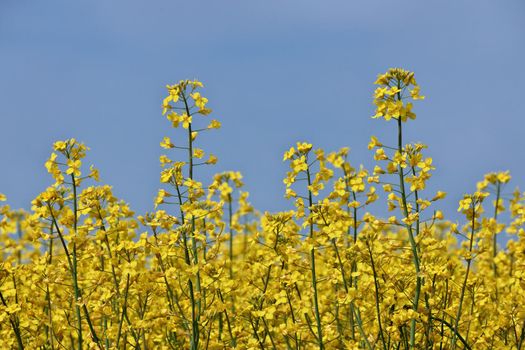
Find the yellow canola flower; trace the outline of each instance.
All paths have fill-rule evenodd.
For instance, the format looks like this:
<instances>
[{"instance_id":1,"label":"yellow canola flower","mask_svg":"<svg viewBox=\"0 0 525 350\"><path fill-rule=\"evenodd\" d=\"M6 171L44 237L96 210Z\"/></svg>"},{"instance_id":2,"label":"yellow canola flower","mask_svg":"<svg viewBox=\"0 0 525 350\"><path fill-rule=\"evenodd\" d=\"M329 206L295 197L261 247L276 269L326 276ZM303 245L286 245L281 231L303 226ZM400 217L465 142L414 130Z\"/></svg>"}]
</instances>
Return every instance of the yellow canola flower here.
<instances>
[{"instance_id":1,"label":"yellow canola flower","mask_svg":"<svg viewBox=\"0 0 525 350\"><path fill-rule=\"evenodd\" d=\"M437 191L436 195L432 198L432 201L434 201L442 199L446 197L447 193L442 191Z\"/></svg>"},{"instance_id":2,"label":"yellow canola flower","mask_svg":"<svg viewBox=\"0 0 525 350\"><path fill-rule=\"evenodd\" d=\"M215 119L211 121L207 128L210 129L219 129L221 127L221 123Z\"/></svg>"},{"instance_id":3,"label":"yellow canola flower","mask_svg":"<svg viewBox=\"0 0 525 350\"><path fill-rule=\"evenodd\" d=\"M375 136L371 136L370 141L368 145L368 149L370 150L376 147L382 147L383 145Z\"/></svg>"},{"instance_id":4,"label":"yellow canola flower","mask_svg":"<svg viewBox=\"0 0 525 350\"><path fill-rule=\"evenodd\" d=\"M420 100L425 99L425 96L420 95L420 87L416 85L410 92L412 99L416 100Z\"/></svg>"},{"instance_id":5,"label":"yellow canola flower","mask_svg":"<svg viewBox=\"0 0 525 350\"><path fill-rule=\"evenodd\" d=\"M291 159L296 154L294 146L293 148L292 146L289 150L284 153L283 160L284 161Z\"/></svg>"},{"instance_id":6,"label":"yellow canola flower","mask_svg":"<svg viewBox=\"0 0 525 350\"><path fill-rule=\"evenodd\" d=\"M170 141L172 140L168 137L164 137L162 141L160 142L160 146L165 149L168 149L173 148L176 146Z\"/></svg>"},{"instance_id":7,"label":"yellow canola flower","mask_svg":"<svg viewBox=\"0 0 525 350\"><path fill-rule=\"evenodd\" d=\"M202 159L204 156L204 151L202 149L196 148L193 151L193 157L197 158L198 159Z\"/></svg>"},{"instance_id":8,"label":"yellow canola flower","mask_svg":"<svg viewBox=\"0 0 525 350\"><path fill-rule=\"evenodd\" d=\"M206 161L206 164L216 164L218 160L218 158L214 155L212 154L211 153Z\"/></svg>"},{"instance_id":9,"label":"yellow canola flower","mask_svg":"<svg viewBox=\"0 0 525 350\"><path fill-rule=\"evenodd\" d=\"M169 164L172 163L173 163L173 161L165 155L161 155L159 158L160 163L162 167L164 167Z\"/></svg>"},{"instance_id":10,"label":"yellow canola flower","mask_svg":"<svg viewBox=\"0 0 525 350\"><path fill-rule=\"evenodd\" d=\"M67 146L67 142L65 141L58 141L54 143L54 150L61 152L65 151Z\"/></svg>"},{"instance_id":11,"label":"yellow canola flower","mask_svg":"<svg viewBox=\"0 0 525 350\"><path fill-rule=\"evenodd\" d=\"M76 160L69 159L67 162L68 168L66 171L67 174L72 174L76 177L78 177L81 175L80 168L82 164L83 163L79 160L78 159Z\"/></svg>"},{"instance_id":12,"label":"yellow canola flower","mask_svg":"<svg viewBox=\"0 0 525 350\"><path fill-rule=\"evenodd\" d=\"M305 154L309 152L312 149L313 145L305 142L298 142L297 145L297 149L299 153L301 153Z\"/></svg>"},{"instance_id":13,"label":"yellow canola flower","mask_svg":"<svg viewBox=\"0 0 525 350\"><path fill-rule=\"evenodd\" d=\"M308 169L308 165L307 165L305 156L303 155L296 159L292 160L290 166L295 174L299 173Z\"/></svg>"},{"instance_id":14,"label":"yellow canola flower","mask_svg":"<svg viewBox=\"0 0 525 350\"><path fill-rule=\"evenodd\" d=\"M428 172L431 170L435 169L432 165L433 160L429 157L422 161L417 163L417 166L424 172Z\"/></svg>"},{"instance_id":15,"label":"yellow canola flower","mask_svg":"<svg viewBox=\"0 0 525 350\"><path fill-rule=\"evenodd\" d=\"M192 116L186 115L188 114L183 114L181 117L182 125L184 129L188 129L192 122Z\"/></svg>"},{"instance_id":16,"label":"yellow canola flower","mask_svg":"<svg viewBox=\"0 0 525 350\"><path fill-rule=\"evenodd\" d=\"M407 102L406 99L419 100L425 98L420 95L420 88L415 81L413 73L399 68L392 68L386 73L379 76L375 83L380 86L375 90L374 97L374 103L376 107L375 115L371 118L383 118L388 121L392 119L399 120L405 122L409 119L415 119L416 115L412 111L413 106L412 102ZM408 95L404 94L406 89L411 93Z\"/></svg>"},{"instance_id":17,"label":"yellow canola flower","mask_svg":"<svg viewBox=\"0 0 525 350\"><path fill-rule=\"evenodd\" d=\"M190 95L194 100L196 106L200 108L198 109L204 109L206 104L208 103L208 99L202 96L201 95L199 92L195 92Z\"/></svg>"}]
</instances>

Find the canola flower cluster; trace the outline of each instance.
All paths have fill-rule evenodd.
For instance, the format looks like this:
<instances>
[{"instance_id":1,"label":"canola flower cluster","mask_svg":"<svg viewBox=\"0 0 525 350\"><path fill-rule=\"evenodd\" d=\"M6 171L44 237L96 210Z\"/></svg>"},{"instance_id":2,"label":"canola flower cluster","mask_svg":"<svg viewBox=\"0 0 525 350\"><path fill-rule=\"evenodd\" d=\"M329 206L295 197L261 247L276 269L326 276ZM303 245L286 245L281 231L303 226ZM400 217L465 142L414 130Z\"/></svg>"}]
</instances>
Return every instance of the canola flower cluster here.
<instances>
[{"instance_id":1,"label":"canola flower cluster","mask_svg":"<svg viewBox=\"0 0 525 350\"><path fill-rule=\"evenodd\" d=\"M276 213L260 213L251 206L239 172L218 173L207 185L194 176L198 167L216 164L217 157L197 147L200 137L222 125L216 120L205 121L212 112L207 106L208 99L201 95L202 82L186 80L167 87L168 95L163 102L163 113L178 133L164 138L159 145L171 153L160 156L162 186L155 199L155 211L137 216L126 203L114 196L110 186L98 184L99 174L94 167L85 168L83 161L88 147L74 139L56 142L45 165L55 182L32 201L31 211L12 210L8 205L0 205L0 303L0 349L15 349L429 349L523 349L525 337L525 193L504 191L510 179L508 172L491 173L478 183L476 191L463 197L457 210L465 216L461 224L446 220L442 212L433 208L435 202L445 197L445 192L425 193L425 187L434 169L431 158L424 155L425 145L403 143L403 124L416 118L412 102L423 99L413 73L400 69L391 69L377 78L374 99L376 110L374 117L397 123L397 144L387 146L373 136L369 145L378 164L371 170L350 165L347 148L328 153L302 141L283 154L291 168L284 180L286 195L295 209ZM370 205L378 200L382 190L391 216L385 219L374 215ZM504 248L497 245L497 236L504 231L513 236Z\"/></svg>"}]
</instances>

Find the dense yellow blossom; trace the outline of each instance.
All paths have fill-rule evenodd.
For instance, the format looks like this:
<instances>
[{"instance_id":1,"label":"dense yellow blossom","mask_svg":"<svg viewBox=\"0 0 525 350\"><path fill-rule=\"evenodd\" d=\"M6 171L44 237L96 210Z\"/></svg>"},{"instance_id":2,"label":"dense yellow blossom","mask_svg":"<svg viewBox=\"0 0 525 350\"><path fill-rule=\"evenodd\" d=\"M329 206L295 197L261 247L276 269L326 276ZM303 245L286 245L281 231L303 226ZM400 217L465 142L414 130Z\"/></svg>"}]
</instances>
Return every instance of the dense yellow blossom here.
<instances>
[{"instance_id":1,"label":"dense yellow blossom","mask_svg":"<svg viewBox=\"0 0 525 350\"><path fill-rule=\"evenodd\" d=\"M449 221L435 203L446 197L446 192L424 193L436 165L422 143L403 143L403 122L415 118L410 100L423 100L413 73L402 69L392 69L378 77L374 94L375 118L397 121L397 145L388 145L372 135L368 148L377 162L371 170L350 163L348 147L329 153L306 142L298 142L284 153L283 159L290 166L284 180L285 196L293 209L277 213L259 212L249 203L241 172L231 171L219 172L209 181L195 176L196 167L216 164L217 158L200 147L201 137L222 125L218 120L202 121L212 112L202 92L203 84L195 80L184 80L169 86L161 109L173 128L159 145L170 154L160 156L160 188L153 200L154 210L137 216L126 203L115 197L110 186L100 185L98 169L83 163L88 147L74 139L57 141L45 166L54 181L32 201L31 211L12 210L0 193L0 246L3 254L0 264L0 349L442 349L524 349L525 341L525 194L516 189L511 195L504 190L511 179L509 172L490 172L459 202L458 211L465 217L459 222ZM505 231L512 236L505 247L499 245L496 238ZM391 211L386 219L373 214L379 204Z\"/></svg>"}]
</instances>

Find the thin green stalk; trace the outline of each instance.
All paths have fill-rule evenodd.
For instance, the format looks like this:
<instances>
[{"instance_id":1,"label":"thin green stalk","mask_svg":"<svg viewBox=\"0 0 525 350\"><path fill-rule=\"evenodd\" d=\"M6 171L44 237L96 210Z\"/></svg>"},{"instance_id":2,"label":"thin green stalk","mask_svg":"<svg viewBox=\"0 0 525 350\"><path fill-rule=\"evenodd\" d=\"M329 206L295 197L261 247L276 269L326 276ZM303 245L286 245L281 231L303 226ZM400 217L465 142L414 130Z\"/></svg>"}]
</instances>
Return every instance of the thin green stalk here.
<instances>
[{"instance_id":1,"label":"thin green stalk","mask_svg":"<svg viewBox=\"0 0 525 350\"><path fill-rule=\"evenodd\" d=\"M257 341L259 346L260 346L261 350L265 350L265 347L258 334L257 328L256 327L254 323L253 324L253 320L250 315L249 318L249 320L252 327L253 333Z\"/></svg>"},{"instance_id":2,"label":"thin green stalk","mask_svg":"<svg viewBox=\"0 0 525 350\"><path fill-rule=\"evenodd\" d=\"M434 317L434 319L440 322L449 328L453 333L455 337L460 340L463 345L465 350L472 350L472 349L464 338L463 336L456 331L454 326L445 320L437 317Z\"/></svg>"},{"instance_id":3,"label":"thin green stalk","mask_svg":"<svg viewBox=\"0 0 525 350\"><path fill-rule=\"evenodd\" d=\"M315 332L312 327L312 322L310 317L308 313L305 312L304 315L309 330L316 340L317 338L317 336ZM301 295L297 282L294 282L294 288L300 300L302 299Z\"/></svg>"},{"instance_id":4,"label":"thin green stalk","mask_svg":"<svg viewBox=\"0 0 525 350\"><path fill-rule=\"evenodd\" d=\"M430 335L432 331L432 310L430 306L428 293L425 291L424 296L425 304L428 316L428 327L425 331L425 335L427 344L427 347L430 347L431 340ZM415 200L415 211L418 215L416 223L415 232L416 230L416 236L418 236L420 231L420 222L419 213L420 213L419 194L417 188L414 192ZM415 167L411 167L413 177L416 176L416 172ZM422 286L425 282L423 279L421 283ZM435 275L433 282L433 286L435 283Z\"/></svg>"},{"instance_id":5,"label":"thin green stalk","mask_svg":"<svg viewBox=\"0 0 525 350\"><path fill-rule=\"evenodd\" d=\"M177 295L173 291L173 289L170 284L166 276L166 270L164 262L161 255L158 253L157 257L159 264L163 277L163 281L166 287L166 294L168 302L168 306L171 312L175 313L174 305L176 305L178 309L178 312L181 317L183 322L182 324L184 329L189 330L188 321L185 316L179 303ZM158 247L158 238L157 233L155 228L152 229L155 241ZM171 332L171 335L174 335L174 332Z\"/></svg>"},{"instance_id":6,"label":"thin green stalk","mask_svg":"<svg viewBox=\"0 0 525 350\"><path fill-rule=\"evenodd\" d=\"M11 326L15 335L17 341L17 345L19 350L23 350L25 348L24 347L19 326L19 322L17 317L13 314L11 314L7 312ZM0 290L0 299L3 305L7 308L7 303L3 295Z\"/></svg>"},{"instance_id":7,"label":"thin green stalk","mask_svg":"<svg viewBox=\"0 0 525 350\"><path fill-rule=\"evenodd\" d=\"M49 334L48 335L48 339L50 340L51 350L55 349L54 344L54 339L53 341L54 336L53 323L52 314L51 303L51 299L49 289L49 284L46 284L46 296L48 315L48 320L49 324L48 329Z\"/></svg>"},{"instance_id":8,"label":"thin green stalk","mask_svg":"<svg viewBox=\"0 0 525 350\"><path fill-rule=\"evenodd\" d=\"M448 277L445 281L445 292L444 301L442 309L442 318L443 320L446 316L446 315L445 311L447 307L448 295L448 291L449 289L448 284L449 280ZM443 322L441 322L440 336L441 336L440 344L440 348L438 349L442 350L443 348L444 327L444 326Z\"/></svg>"},{"instance_id":9,"label":"thin green stalk","mask_svg":"<svg viewBox=\"0 0 525 350\"><path fill-rule=\"evenodd\" d=\"M117 337L116 342L116 346L117 350L119 348L120 340L122 333L122 328L125 317L127 310L127 305L128 295L130 284L130 278L129 274L127 274L125 290L124 291L124 302L122 308L121 315L118 326Z\"/></svg>"},{"instance_id":10,"label":"thin green stalk","mask_svg":"<svg viewBox=\"0 0 525 350\"><path fill-rule=\"evenodd\" d=\"M260 294L260 298L259 305L257 305L257 310L260 311L263 309L264 301L264 295L265 295L268 288L270 278L273 265L269 265L265 276L263 288ZM276 251L278 243L279 234L278 230L274 233L276 233L275 244L274 242L273 250ZM259 325L259 319L258 317L255 321L255 328L258 329Z\"/></svg>"},{"instance_id":11,"label":"thin green stalk","mask_svg":"<svg viewBox=\"0 0 525 350\"><path fill-rule=\"evenodd\" d=\"M493 251L492 264L495 281L495 292L496 304L498 304L499 300L499 293L497 279L498 281L498 272L497 265L495 260L497 253L497 237L496 232L494 232L493 237ZM496 187L496 203L494 213L494 219L497 223L499 204L501 193L501 183L498 179Z\"/></svg>"},{"instance_id":12,"label":"thin green stalk","mask_svg":"<svg viewBox=\"0 0 525 350\"><path fill-rule=\"evenodd\" d=\"M78 335L77 344L79 350L82 350L83 345L82 330L82 326L80 308L78 304L79 295L78 290L78 285L76 281L76 267L72 259L72 255L70 253L62 233L59 227L56 219L54 215L52 207L50 203L47 203L48 208L57 232L59 236L61 242L67 259L70 272L72 276L74 289L75 299L74 303L78 327L77 331Z\"/></svg>"},{"instance_id":13,"label":"thin green stalk","mask_svg":"<svg viewBox=\"0 0 525 350\"><path fill-rule=\"evenodd\" d=\"M346 284L346 279L344 269L337 246L335 238L334 237L331 241L334 248L340 269L343 281L343 285L345 289L345 292L348 293L348 288ZM340 319L339 312L339 303L335 303L335 318L337 322L337 328L339 336L339 339L341 343L340 345L342 346L342 342L344 338L344 333L342 324ZM335 287L336 295L337 293L339 288L339 284L336 284Z\"/></svg>"},{"instance_id":14,"label":"thin green stalk","mask_svg":"<svg viewBox=\"0 0 525 350\"><path fill-rule=\"evenodd\" d=\"M425 303L428 314L427 313L428 321L428 326L425 331L426 343L427 348L433 348L434 341L431 337L431 336L433 332L433 318L432 309L430 303L429 294L425 293L424 297L425 299ZM431 289L432 291L432 295L434 294L437 274L434 274L432 281L432 285Z\"/></svg>"},{"instance_id":15,"label":"thin green stalk","mask_svg":"<svg viewBox=\"0 0 525 350\"><path fill-rule=\"evenodd\" d=\"M224 309L224 313L226 320L230 337L230 343L233 348L235 348L237 345L237 341L235 336L233 335L232 330L230 319L227 311L225 310ZM222 303L224 303L224 299L222 293L220 289L218 289L218 295L221 300Z\"/></svg>"},{"instance_id":16,"label":"thin green stalk","mask_svg":"<svg viewBox=\"0 0 525 350\"><path fill-rule=\"evenodd\" d=\"M516 320L515 322L514 316L511 317L512 323L512 329L514 337L514 341L516 345L518 344L519 340L518 341L517 327Z\"/></svg>"},{"instance_id":17,"label":"thin green stalk","mask_svg":"<svg viewBox=\"0 0 525 350\"><path fill-rule=\"evenodd\" d=\"M353 311L355 315L356 320L358 324L358 328L361 335L361 337L366 346L366 347L368 350L372 350L373 349L365 333L363 328L363 324L358 306L357 308L354 308Z\"/></svg>"},{"instance_id":18,"label":"thin green stalk","mask_svg":"<svg viewBox=\"0 0 525 350\"><path fill-rule=\"evenodd\" d=\"M497 181L496 190L496 203L494 213L494 220L496 221L498 217L499 204L501 193L501 182ZM493 257L495 258L497 254L497 238L495 233L493 236ZM494 266L494 272L497 276L497 271L495 263Z\"/></svg>"},{"instance_id":19,"label":"thin green stalk","mask_svg":"<svg viewBox=\"0 0 525 350\"><path fill-rule=\"evenodd\" d=\"M53 329L52 313L51 302L51 297L49 289L49 284L50 283L46 282L46 290L45 299L47 303L46 308L45 307L48 318L49 325L46 325L46 329L47 341L50 341L51 349L54 350ZM52 239L53 231L53 223L51 222L49 227L51 238L49 244L48 258L46 263L51 266L53 254L53 237Z\"/></svg>"},{"instance_id":20,"label":"thin green stalk","mask_svg":"<svg viewBox=\"0 0 525 350\"><path fill-rule=\"evenodd\" d=\"M104 233L104 237L103 240L109 255L113 280L115 286L115 290L118 297L119 295L119 282L116 273L115 267L113 263L112 258L113 258L111 249L110 244L102 215L100 210L100 206L97 206L97 210L99 218L101 222L101 228Z\"/></svg>"},{"instance_id":21,"label":"thin green stalk","mask_svg":"<svg viewBox=\"0 0 525 350\"><path fill-rule=\"evenodd\" d=\"M192 323L192 329L190 343L191 350L197 350L199 342L199 329L200 307L200 300L196 301L192 278L188 279L188 285L191 305ZM189 179L193 180L194 163L193 156L193 147L192 124L189 122L188 129L188 166L189 164L188 175ZM195 218L192 216L192 231L191 236L192 250L194 259L193 263L198 264L197 246L194 234L195 228ZM185 92L184 91L179 95L181 95L187 115L191 116L190 110ZM189 258L189 248L187 245L187 239L185 233L183 238L185 246L186 256L186 263L190 266L192 263ZM197 290L200 295L200 272L197 271L196 281L197 283ZM191 202L191 195L190 200Z\"/></svg>"},{"instance_id":22,"label":"thin green stalk","mask_svg":"<svg viewBox=\"0 0 525 350\"><path fill-rule=\"evenodd\" d=\"M233 236L234 232L232 228L233 217L232 198L231 194L228 194L228 218L230 235L229 236L229 262L230 260L229 269L229 276L232 281L234 276L233 273L233 261L234 257L233 246ZM235 300L232 294L231 299L231 304L232 302L231 310L232 314L235 314Z\"/></svg>"},{"instance_id":23,"label":"thin green stalk","mask_svg":"<svg viewBox=\"0 0 525 350\"><path fill-rule=\"evenodd\" d=\"M353 206L353 215L352 219L353 223L353 244L357 244L358 227L357 212L357 208ZM355 333L354 310L354 305L353 300L350 306L350 319L352 334L352 339L356 340L355 339ZM358 285L358 278L356 275L354 283L354 276L353 278L351 274L350 281L350 288L354 284L357 291ZM351 273L357 272L357 263L354 257L351 266ZM357 199L355 191L350 191L350 185L346 181L347 191L351 192L354 200L355 202ZM346 176L346 171L345 174Z\"/></svg>"},{"instance_id":24,"label":"thin green stalk","mask_svg":"<svg viewBox=\"0 0 525 350\"><path fill-rule=\"evenodd\" d=\"M76 307L76 308L79 337L79 350L82 348L82 322L80 312L80 308L77 303L82 300L82 309L85 315L91 335L93 341L100 347L99 340L95 330L91 321L90 315L86 305L82 299L82 292L80 288L78 283L77 256L77 248L76 241L73 244L73 272L72 270L73 278ZM78 219L78 208L77 187L75 175L72 172L71 177L73 192L73 205L74 207L73 214L74 219L73 223L74 233L77 237Z\"/></svg>"},{"instance_id":25,"label":"thin green stalk","mask_svg":"<svg viewBox=\"0 0 525 350\"><path fill-rule=\"evenodd\" d=\"M82 324L80 307L78 303L81 299L81 295L80 290L78 286L77 261L76 242L73 243L72 264L72 274L74 290L75 300L75 308L77 317L78 337L78 349L81 350L83 346L82 331ZM76 237L77 231L78 220L77 203L77 190L76 185L75 178L74 174L71 174L73 193L73 203L74 207L73 211L74 215L74 233Z\"/></svg>"},{"instance_id":26,"label":"thin green stalk","mask_svg":"<svg viewBox=\"0 0 525 350\"><path fill-rule=\"evenodd\" d=\"M216 318L212 318L210 322L209 322L210 324L207 337L206 336L205 350L208 350L209 346L209 343L211 338L211 334L213 327L213 320Z\"/></svg>"},{"instance_id":27,"label":"thin green stalk","mask_svg":"<svg viewBox=\"0 0 525 350\"><path fill-rule=\"evenodd\" d=\"M474 291L472 292L471 305L469 314L471 317L474 311L475 301ZM473 318L469 317L469 318L465 339L468 343L472 319Z\"/></svg>"},{"instance_id":28,"label":"thin green stalk","mask_svg":"<svg viewBox=\"0 0 525 350\"><path fill-rule=\"evenodd\" d=\"M420 274L420 263L418 253L417 245L415 241L412 225L407 222L406 226L408 233L412 252L416 275L416 285L413 306L414 311L417 312L419 303L422 281ZM399 179L401 191L403 210L406 219L409 217L407 202L407 196L405 188L404 172L400 163L398 166ZM398 153L403 154L402 123L400 116L397 120L398 122ZM411 321L410 334L410 348L414 350L415 344L416 320L414 317ZM399 93L398 94L398 99L401 100Z\"/></svg>"},{"instance_id":29,"label":"thin green stalk","mask_svg":"<svg viewBox=\"0 0 525 350\"><path fill-rule=\"evenodd\" d=\"M470 256L466 259L467 263L467 266L464 280L461 288L459 304L454 327L454 332L452 340L452 350L454 350L456 346L456 339L457 337L462 308L466 287L471 267L472 257ZM475 200L472 204L472 212L471 231L469 245L469 254L472 252L474 239L475 229L476 204Z\"/></svg>"},{"instance_id":30,"label":"thin green stalk","mask_svg":"<svg viewBox=\"0 0 525 350\"><path fill-rule=\"evenodd\" d=\"M360 314L359 309L355 307L355 303L352 301L350 304L350 324L352 335L352 339L355 340L355 322L354 317L356 317ZM358 230L357 209L356 207L353 207L352 225L353 231L353 244L357 243ZM346 178L345 185L347 192L351 193L354 201L358 200L356 194L351 188L348 181L350 174L348 174L346 170L344 170L345 180ZM365 340L368 348L370 349L371 345L369 344L368 340L364 335L364 331L362 327L362 322L359 318L358 325L359 331L361 335ZM349 287L351 287L355 284L356 291L358 287L357 280L356 276L354 282L354 277L350 277ZM351 273L357 272L357 263L354 258L351 265ZM350 207L347 205L347 212L350 212ZM349 235L350 233L350 227L349 229ZM348 287L346 289L348 292Z\"/></svg>"},{"instance_id":31,"label":"thin green stalk","mask_svg":"<svg viewBox=\"0 0 525 350\"><path fill-rule=\"evenodd\" d=\"M107 319L108 319L106 315L104 315L103 318L103 332L105 340L104 342L105 348L107 350L109 350L110 344L109 339L107 333Z\"/></svg>"},{"instance_id":32,"label":"thin green stalk","mask_svg":"<svg viewBox=\"0 0 525 350\"><path fill-rule=\"evenodd\" d=\"M265 318L263 316L262 318L264 325L266 333L269 336L271 344L273 349L277 349L272 335L270 331L267 323Z\"/></svg>"},{"instance_id":33,"label":"thin green stalk","mask_svg":"<svg viewBox=\"0 0 525 350\"><path fill-rule=\"evenodd\" d=\"M371 348L367 338L365 337L362 322L359 315L359 310L356 311L355 306L353 300L350 304L351 320L351 324L352 328L354 324L354 316L357 318L359 331L366 342L367 348ZM343 285L347 294L349 291L349 284L347 281L339 251L336 245L334 239L332 241L340 267L342 277L343 281ZM350 280L350 288L352 281L352 277ZM352 339L355 339L355 336L353 335Z\"/></svg>"},{"instance_id":34,"label":"thin green stalk","mask_svg":"<svg viewBox=\"0 0 525 350\"><path fill-rule=\"evenodd\" d=\"M520 336L517 346L517 350L521 350L522 347L525 340L525 321L524 319L522 325L521 329Z\"/></svg>"},{"instance_id":35,"label":"thin green stalk","mask_svg":"<svg viewBox=\"0 0 525 350\"><path fill-rule=\"evenodd\" d=\"M317 281L316 275L315 252L315 247L312 246L310 253L310 257L312 280L312 286L314 294L314 305L317 327L317 337L319 348L320 350L324 349L324 345L322 335L322 329L318 298ZM311 217L309 219L309 236L312 241L314 237L313 222ZM308 189L308 194L309 212L311 216L311 211L313 205L312 192ZM306 171L307 175L308 186L311 186L311 179L310 168L308 167Z\"/></svg>"},{"instance_id":36,"label":"thin green stalk","mask_svg":"<svg viewBox=\"0 0 525 350\"><path fill-rule=\"evenodd\" d=\"M139 313L140 320L143 321L148 307L148 301L149 295L147 292L144 299L144 303L142 303L142 299L139 294L138 298L139 300L139 305L141 305ZM142 329L141 335L144 348L144 350L148 350L147 342L146 337L146 330Z\"/></svg>"},{"instance_id":37,"label":"thin green stalk","mask_svg":"<svg viewBox=\"0 0 525 350\"><path fill-rule=\"evenodd\" d=\"M291 316L293 324L296 324L296 320L294 310L291 301L290 293L289 293L288 289L285 289L287 300L290 311ZM296 350L300 349L299 348L299 342L296 331L294 331L294 337L296 348Z\"/></svg>"},{"instance_id":38,"label":"thin green stalk","mask_svg":"<svg viewBox=\"0 0 525 350\"><path fill-rule=\"evenodd\" d=\"M375 262L373 257L372 250L370 246L369 242L367 242L367 246L371 262L371 265L374 279L375 293L375 302L376 310L378 321L379 332L383 345L383 349L386 350L387 348L386 342L384 336L381 320L381 316L379 300L379 283L375 266Z\"/></svg>"},{"instance_id":39,"label":"thin green stalk","mask_svg":"<svg viewBox=\"0 0 525 350\"><path fill-rule=\"evenodd\" d=\"M228 194L228 218L230 235L229 236L229 255L230 265L229 267L230 279L233 279L233 237L232 220L233 216L232 203L232 198L231 194Z\"/></svg>"}]
</instances>

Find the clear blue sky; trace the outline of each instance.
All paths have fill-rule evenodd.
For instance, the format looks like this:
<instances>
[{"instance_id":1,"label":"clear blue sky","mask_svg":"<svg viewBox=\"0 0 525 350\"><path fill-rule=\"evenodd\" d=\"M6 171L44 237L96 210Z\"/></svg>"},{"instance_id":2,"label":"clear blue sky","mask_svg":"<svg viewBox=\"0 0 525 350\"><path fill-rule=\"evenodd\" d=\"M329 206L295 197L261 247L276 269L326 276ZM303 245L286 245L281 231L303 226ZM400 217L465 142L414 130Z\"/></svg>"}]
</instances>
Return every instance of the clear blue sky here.
<instances>
[{"instance_id":1,"label":"clear blue sky","mask_svg":"<svg viewBox=\"0 0 525 350\"><path fill-rule=\"evenodd\" d=\"M489 171L510 170L514 178L507 191L525 183L525 113L523 108L525 47L525 1L335 1L275 0L253 1L98 0L84 1L54 1L0 0L0 191L7 195L12 206L28 208L31 199L52 182L43 165L55 140L75 137L91 147L87 161L99 167L103 182L113 186L115 193L140 213L151 209L153 198L159 186L159 141L173 131L160 113L166 85L188 77L203 80L214 116L222 121L223 129L206 139L205 149L213 149L220 159L215 170L241 170L253 203L261 210L287 209L282 180L288 166L282 163L282 153L298 140L306 140L328 150L350 145L352 163L372 165L372 153L365 148L372 133L384 140L394 140L394 124L370 119L373 111L372 101L373 83L377 74L397 65L414 71L427 99L415 106L419 118L407 127L407 141L424 141L437 167L430 188L448 191L449 195L442 205L446 213L455 215L458 199Z\"/></svg>"}]
</instances>

